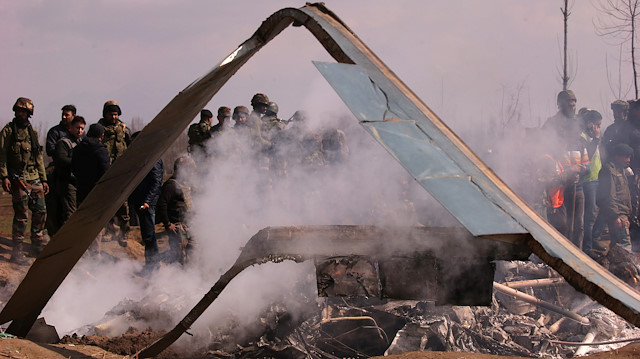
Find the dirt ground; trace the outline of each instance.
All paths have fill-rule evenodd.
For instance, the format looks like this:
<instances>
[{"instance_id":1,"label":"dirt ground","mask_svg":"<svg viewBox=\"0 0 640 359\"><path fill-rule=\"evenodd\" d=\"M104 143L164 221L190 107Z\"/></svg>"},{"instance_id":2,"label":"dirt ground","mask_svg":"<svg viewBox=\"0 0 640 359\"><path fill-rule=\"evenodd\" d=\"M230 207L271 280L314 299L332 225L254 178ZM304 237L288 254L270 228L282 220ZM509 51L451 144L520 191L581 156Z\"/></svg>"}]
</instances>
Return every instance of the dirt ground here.
<instances>
[{"instance_id":1,"label":"dirt ground","mask_svg":"<svg viewBox=\"0 0 640 359\"><path fill-rule=\"evenodd\" d=\"M21 359L19 358L64 359L68 358L72 359L93 358L115 359L134 358L130 355L115 354L93 345L71 344L39 344L23 339L6 339L0 339L0 357ZM396 355L392 355L385 357L392 359L511 359L522 359L519 357L510 357L460 352L411 352ZM625 359L640 358L640 344L631 344L614 351L594 354L584 358L597 359ZM102 338L103 346L107 345L118 345L110 338ZM166 358L179 358L174 353L170 356L163 356ZM137 341L137 339L130 338L131 341Z\"/></svg>"},{"instance_id":2,"label":"dirt ground","mask_svg":"<svg viewBox=\"0 0 640 359\"><path fill-rule=\"evenodd\" d=\"M153 342L159 338L160 333L131 331L115 338L95 336L85 337L66 337L58 344L38 344L25 339L0 337L0 358L41 358L45 359L80 358L133 358L135 353ZM0 288L0 302L5 304L28 270L28 266L21 266L9 262L11 247L10 232L13 213L10 202L10 196L0 193ZM115 241L101 243L101 250L117 258L130 258L135 260L144 261L144 249L140 242L139 228L133 226L127 248L120 247ZM389 356L389 358L406 359L487 359L521 358L461 352L413 352ZM587 357L593 359L616 358L623 359L640 358L640 344L631 344L614 351L595 354ZM167 248L166 237L161 234L162 228L158 227L160 249ZM169 349L161 354L160 358L177 358L181 357ZM201 358L215 358L211 354ZM29 249L27 244L25 250Z\"/></svg>"}]
</instances>

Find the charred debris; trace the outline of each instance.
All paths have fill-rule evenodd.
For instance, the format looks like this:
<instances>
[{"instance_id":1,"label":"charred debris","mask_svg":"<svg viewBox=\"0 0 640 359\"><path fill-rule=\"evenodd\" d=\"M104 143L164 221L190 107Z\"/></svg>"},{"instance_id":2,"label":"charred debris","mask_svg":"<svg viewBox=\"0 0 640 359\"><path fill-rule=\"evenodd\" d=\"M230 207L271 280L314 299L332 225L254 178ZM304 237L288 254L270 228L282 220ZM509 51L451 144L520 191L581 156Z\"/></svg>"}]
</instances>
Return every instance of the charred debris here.
<instances>
[{"instance_id":1,"label":"charred debris","mask_svg":"<svg viewBox=\"0 0 640 359\"><path fill-rule=\"evenodd\" d=\"M284 357L289 358L360 358L411 351L455 351L529 357L564 358L617 348L635 339L640 341L640 330L586 296L575 291L558 273L534 257L527 261L528 253L522 246L475 238L463 229L439 228L384 228L369 226L301 226L265 228L252 237L233 266L171 332L136 354L140 357L157 356L183 332L189 334L171 351L194 357L225 358ZM292 283L293 290L267 305L251 325L240 325L237 319L242 313L229 312L221 321L207 323L207 334L187 332L191 325L217 297L237 274L249 266L271 261L278 262L286 260L314 262L316 273L301 283ZM125 300L108 312L102 320L79 329L74 337L62 338L65 343L92 343L94 336L107 335L114 323L123 322L133 327L172 317L170 313L185 312L184 298L163 294L137 301ZM609 251L603 263L623 263L628 260L615 251ZM132 354L139 346L119 354ZM460 251L461 245L474 251ZM460 253L458 258L449 254Z\"/></svg>"}]
</instances>

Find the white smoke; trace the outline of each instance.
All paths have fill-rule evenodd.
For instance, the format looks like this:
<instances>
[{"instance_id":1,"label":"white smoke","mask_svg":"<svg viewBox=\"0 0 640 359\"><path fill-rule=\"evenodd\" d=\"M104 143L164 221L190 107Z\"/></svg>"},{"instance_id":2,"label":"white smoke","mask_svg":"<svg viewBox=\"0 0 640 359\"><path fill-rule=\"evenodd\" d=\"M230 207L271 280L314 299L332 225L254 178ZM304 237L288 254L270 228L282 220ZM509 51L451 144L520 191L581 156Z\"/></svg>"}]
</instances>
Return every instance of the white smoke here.
<instances>
[{"instance_id":1,"label":"white smoke","mask_svg":"<svg viewBox=\"0 0 640 359\"><path fill-rule=\"evenodd\" d=\"M213 155L206 157L195 157L199 174L190 180L193 184L193 210L189 225L193 236L197 240L196 263L191 267L164 266L148 280L139 278L140 263L127 260L97 263L86 261L77 265L44 310L43 316L63 334L87 331L87 324L109 322L109 335L119 335L130 326L167 330L173 327L235 261L246 242L263 227L272 226L356 224L361 225L396 225L400 226L452 224L451 217L421 188L406 173L357 123L350 115L327 112L311 113L308 131L320 133L328 127L338 128L345 132L350 156L340 165L302 166L293 164L300 148L283 144L278 151L290 160L285 175L268 170L269 163L254 143L230 134L213 138L208 149ZM220 297L190 331L198 338L207 339L212 327L225 325L232 312L233 321L241 325L253 323L261 311L274 301L284 301L287 308L298 308L301 295L316 295L315 274L311 263L300 264L287 262L251 267L233 280ZM125 312L134 301L138 312L147 310L152 305L167 313L155 317L133 318L123 314L116 320L104 314L111 310L114 316Z\"/></svg>"}]
</instances>

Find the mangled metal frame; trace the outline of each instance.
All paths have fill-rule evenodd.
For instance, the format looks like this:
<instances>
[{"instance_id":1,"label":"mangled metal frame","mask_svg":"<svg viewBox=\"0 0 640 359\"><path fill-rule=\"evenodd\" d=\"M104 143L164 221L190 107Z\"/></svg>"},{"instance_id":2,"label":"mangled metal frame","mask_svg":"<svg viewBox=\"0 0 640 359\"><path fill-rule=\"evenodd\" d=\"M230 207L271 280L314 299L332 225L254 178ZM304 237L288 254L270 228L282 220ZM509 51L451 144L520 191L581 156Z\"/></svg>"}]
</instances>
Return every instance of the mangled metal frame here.
<instances>
[{"instance_id":1,"label":"mangled metal frame","mask_svg":"<svg viewBox=\"0 0 640 359\"><path fill-rule=\"evenodd\" d=\"M385 227L371 226L329 225L317 226L268 227L255 234L243 248L235 263L214 285L174 328L154 343L137 353L138 358L154 357L178 339L204 312L217 298L235 276L251 265L288 260L299 262L315 260L319 296L356 296L384 298L429 300L439 304L478 305L490 305L492 298L492 288L494 273L493 260L525 260L531 254L521 245L475 237L463 228L421 227ZM323 270L344 259L359 268L337 265L337 269ZM322 287L334 285L338 282L342 282L338 289ZM331 278L324 277L331 272Z\"/></svg>"},{"instance_id":2,"label":"mangled metal frame","mask_svg":"<svg viewBox=\"0 0 640 359\"><path fill-rule=\"evenodd\" d=\"M309 4L299 9L287 8L277 11L264 21L257 31L210 72L184 89L148 124L124 154L112 166L69 220L56 234L31 267L26 276L0 314L0 323L12 322L7 332L24 336L54 293L99 232L163 153L185 129L189 123L235 72L266 44L291 24L306 27L339 64L315 63L317 67L349 107L362 125L435 198L464 225L472 235L524 245L563 276L575 288L588 295L636 326L640 325L640 295L625 283L604 269L572 244L530 208L489 168L387 67L356 36L340 19L322 4Z\"/></svg>"}]
</instances>

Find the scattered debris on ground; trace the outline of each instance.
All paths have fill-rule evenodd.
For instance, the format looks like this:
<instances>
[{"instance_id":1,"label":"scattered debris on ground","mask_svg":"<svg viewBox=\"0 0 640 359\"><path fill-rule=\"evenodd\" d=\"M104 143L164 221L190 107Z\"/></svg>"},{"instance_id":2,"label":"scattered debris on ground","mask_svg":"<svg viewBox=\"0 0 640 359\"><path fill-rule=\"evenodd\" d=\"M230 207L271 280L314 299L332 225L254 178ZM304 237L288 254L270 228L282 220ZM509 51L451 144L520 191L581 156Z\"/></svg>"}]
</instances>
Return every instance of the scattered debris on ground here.
<instances>
[{"instance_id":1,"label":"scattered debris on ground","mask_svg":"<svg viewBox=\"0 0 640 359\"><path fill-rule=\"evenodd\" d=\"M312 293L295 292L298 307L292 310L281 303L272 302L252 325L240 327L234 313L228 313L224 319L209 325L207 335L208 347L187 346L190 353L180 353L181 357L232 358L278 357L297 358L322 357L328 358L341 357L360 358L417 351L450 352L466 352L521 357L567 358L582 354L616 350L629 343L613 343L591 347L561 344L557 342L581 343L587 338L594 342L608 342L626 338L640 338L640 331L607 309L571 288L561 277L546 265L529 262L498 262L495 281L563 309L564 314L516 298L496 290L491 307L435 306L433 302L380 300L373 298L315 298ZM81 330L87 334L80 343L96 345L110 351L125 354L132 354L133 348L140 349L160 337L155 333L138 327L139 332L131 329L120 337L112 339L88 334L100 333L117 321L123 321L135 326L145 322L140 318L165 318L178 307L179 302L167 300L168 296L160 296L164 301L147 298L139 302L125 300L108 313L103 320ZM192 343L201 342L202 334L193 333ZM293 318L290 312L303 313L299 317ZM183 351L184 344L171 349ZM72 340L65 336L63 343ZM119 340L128 342L124 346Z\"/></svg>"}]
</instances>

